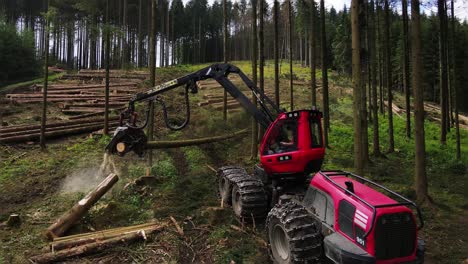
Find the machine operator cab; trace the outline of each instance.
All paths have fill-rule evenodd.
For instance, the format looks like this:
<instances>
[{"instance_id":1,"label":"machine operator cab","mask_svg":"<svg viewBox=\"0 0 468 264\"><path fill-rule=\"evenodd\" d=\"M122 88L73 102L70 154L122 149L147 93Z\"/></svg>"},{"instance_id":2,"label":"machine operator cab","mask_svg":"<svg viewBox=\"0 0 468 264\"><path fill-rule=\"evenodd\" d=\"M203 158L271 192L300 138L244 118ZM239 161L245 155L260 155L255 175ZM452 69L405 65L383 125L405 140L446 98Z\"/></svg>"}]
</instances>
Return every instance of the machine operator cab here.
<instances>
[{"instance_id":1,"label":"machine operator cab","mask_svg":"<svg viewBox=\"0 0 468 264\"><path fill-rule=\"evenodd\" d=\"M261 144L260 149L260 157L261 163L265 172L271 175L275 175L303 173L308 174L320 170L325 152L321 122L322 114L316 110L301 110L285 113L281 113L277 119L268 127Z\"/></svg>"}]
</instances>

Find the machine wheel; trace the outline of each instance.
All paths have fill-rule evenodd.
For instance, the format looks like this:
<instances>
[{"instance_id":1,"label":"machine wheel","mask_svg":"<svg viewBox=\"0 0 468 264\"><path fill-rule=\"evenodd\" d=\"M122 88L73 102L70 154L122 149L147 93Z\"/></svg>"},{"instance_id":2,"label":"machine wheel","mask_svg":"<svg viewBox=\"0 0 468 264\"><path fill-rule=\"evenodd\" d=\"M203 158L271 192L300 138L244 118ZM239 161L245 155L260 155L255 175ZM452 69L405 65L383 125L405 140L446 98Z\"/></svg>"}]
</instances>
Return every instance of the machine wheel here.
<instances>
[{"instance_id":1,"label":"machine wheel","mask_svg":"<svg viewBox=\"0 0 468 264\"><path fill-rule=\"evenodd\" d=\"M268 205L267 196L263 187L263 183L258 179L253 176L244 173L243 177L237 178L233 182L231 196L232 202L232 206L235 213L238 217L245 218L265 218L266 214L268 210Z\"/></svg>"},{"instance_id":2,"label":"machine wheel","mask_svg":"<svg viewBox=\"0 0 468 264\"><path fill-rule=\"evenodd\" d=\"M219 169L217 174L218 178L218 189L220 197L226 206L227 205L231 205L232 179L240 177L247 173L246 172L244 168L235 166L227 166Z\"/></svg>"},{"instance_id":3,"label":"machine wheel","mask_svg":"<svg viewBox=\"0 0 468 264\"><path fill-rule=\"evenodd\" d=\"M283 204L278 204L272 209L268 215L266 226L268 231L269 249L270 256L275 263L283 264L292 263L318 263L322 254L322 238L320 228L316 223L316 221L303 206L292 201L289 201Z\"/></svg>"}]
</instances>

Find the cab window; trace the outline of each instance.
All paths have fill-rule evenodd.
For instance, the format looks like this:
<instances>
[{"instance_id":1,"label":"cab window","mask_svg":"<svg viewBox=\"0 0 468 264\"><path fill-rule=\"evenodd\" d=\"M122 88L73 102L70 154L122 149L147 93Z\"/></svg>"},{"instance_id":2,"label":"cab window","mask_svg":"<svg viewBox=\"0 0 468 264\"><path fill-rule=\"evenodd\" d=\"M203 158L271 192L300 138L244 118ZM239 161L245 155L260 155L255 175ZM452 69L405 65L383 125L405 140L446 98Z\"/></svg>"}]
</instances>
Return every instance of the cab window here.
<instances>
[{"instance_id":1,"label":"cab window","mask_svg":"<svg viewBox=\"0 0 468 264\"><path fill-rule=\"evenodd\" d=\"M353 205L345 200L341 200L339 204L339 214L338 221L340 230L344 233L351 238L353 238L353 220L356 209Z\"/></svg>"},{"instance_id":2,"label":"cab window","mask_svg":"<svg viewBox=\"0 0 468 264\"><path fill-rule=\"evenodd\" d=\"M321 124L318 118L311 118L309 119L311 138L311 148L319 148L323 146L322 138L321 133Z\"/></svg>"},{"instance_id":3,"label":"cab window","mask_svg":"<svg viewBox=\"0 0 468 264\"><path fill-rule=\"evenodd\" d=\"M315 214L327 224L330 226L334 226L334 217L335 215L334 210L334 205L332 200L330 196L325 193L318 190L314 188L309 188L304 199L304 204L311 208L315 211Z\"/></svg>"},{"instance_id":4,"label":"cab window","mask_svg":"<svg viewBox=\"0 0 468 264\"><path fill-rule=\"evenodd\" d=\"M262 154L269 155L282 153L289 152L297 150L298 138L298 125L296 119L286 119L284 120L279 120L274 126L270 132L268 136L266 144Z\"/></svg>"}]
</instances>

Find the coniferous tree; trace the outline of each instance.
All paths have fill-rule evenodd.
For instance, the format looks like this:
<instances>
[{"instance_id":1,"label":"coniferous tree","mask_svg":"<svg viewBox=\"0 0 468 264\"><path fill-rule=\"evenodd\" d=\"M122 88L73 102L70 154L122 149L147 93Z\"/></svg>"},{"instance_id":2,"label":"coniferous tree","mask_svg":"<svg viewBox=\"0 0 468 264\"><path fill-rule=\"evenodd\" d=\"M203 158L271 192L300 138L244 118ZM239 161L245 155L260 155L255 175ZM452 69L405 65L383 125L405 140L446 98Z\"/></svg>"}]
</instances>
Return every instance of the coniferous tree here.
<instances>
[{"instance_id":1,"label":"coniferous tree","mask_svg":"<svg viewBox=\"0 0 468 264\"><path fill-rule=\"evenodd\" d=\"M412 21L411 26L412 64L412 83L414 102L415 138L415 187L417 198L419 203L422 203L426 201L430 202L430 198L428 194L428 188L426 172L425 151L425 140L424 117L424 95L421 74L422 74L421 59L421 34L420 9L420 5L419 0L411 0L411 17Z\"/></svg>"},{"instance_id":2,"label":"coniferous tree","mask_svg":"<svg viewBox=\"0 0 468 264\"><path fill-rule=\"evenodd\" d=\"M440 28L439 33L439 45L440 67L440 88L441 122L441 134L440 141L442 145L445 145L446 143L447 132L449 124L448 118L448 85L447 62L447 34L446 19L445 0L438 0L438 8L439 24Z\"/></svg>"},{"instance_id":3,"label":"coniferous tree","mask_svg":"<svg viewBox=\"0 0 468 264\"><path fill-rule=\"evenodd\" d=\"M311 0L311 21L310 26L311 30L310 37L310 59L311 81L311 102L312 106L317 106L316 83L316 30L315 32L316 24L316 17L315 0Z\"/></svg>"},{"instance_id":4,"label":"coniferous tree","mask_svg":"<svg viewBox=\"0 0 468 264\"><path fill-rule=\"evenodd\" d=\"M50 17L49 8L50 0L49 0L47 5L46 14L46 26L44 32L45 36L44 59L44 72L43 91L42 114L41 118L40 141L40 146L42 150L46 150L46 143L45 132L46 128L47 110L47 103L48 81L48 73L49 51L49 47L50 21Z\"/></svg>"},{"instance_id":5,"label":"coniferous tree","mask_svg":"<svg viewBox=\"0 0 468 264\"><path fill-rule=\"evenodd\" d=\"M275 100L276 104L279 108L280 104L279 83L279 4L277 0L274 0L274 12L273 16L274 22L274 72Z\"/></svg>"},{"instance_id":6,"label":"coniferous tree","mask_svg":"<svg viewBox=\"0 0 468 264\"><path fill-rule=\"evenodd\" d=\"M361 47L360 42L360 28L359 24L360 4L360 0L352 0L351 5L351 18L352 40L352 67L353 99L354 133L354 166L357 174L362 174L363 170L362 140L361 113L361 94L362 90L361 77L361 64L360 51Z\"/></svg>"},{"instance_id":7,"label":"coniferous tree","mask_svg":"<svg viewBox=\"0 0 468 264\"><path fill-rule=\"evenodd\" d=\"M251 0L252 24L252 79L255 86L257 86L257 43L257 0ZM255 119L252 117L252 134L251 155L251 159L255 159L257 157L258 133L258 125ZM252 100L257 107L257 100L255 94L252 94Z\"/></svg>"},{"instance_id":8,"label":"coniferous tree","mask_svg":"<svg viewBox=\"0 0 468 264\"><path fill-rule=\"evenodd\" d=\"M155 85L156 63L156 49L157 13L157 5L156 0L150 0L151 6L150 5L151 11L151 27L149 39L149 49L150 79L150 83L153 88ZM147 130L148 140L153 140L154 118L154 105L151 100L149 103L149 111L148 116L149 114L148 126ZM153 154L152 150L148 150L148 156L147 163L146 176L150 176L150 171L153 161Z\"/></svg>"},{"instance_id":9,"label":"coniferous tree","mask_svg":"<svg viewBox=\"0 0 468 264\"><path fill-rule=\"evenodd\" d=\"M376 35L375 12L374 0L371 0L370 5L370 22L369 20L370 34L369 38L370 40L370 48L371 52L370 56L371 74L372 105L373 119L372 118L373 126L373 154L377 157L381 155L380 150L379 125L378 107L377 92L377 74L378 70L377 60Z\"/></svg>"},{"instance_id":10,"label":"coniferous tree","mask_svg":"<svg viewBox=\"0 0 468 264\"><path fill-rule=\"evenodd\" d=\"M392 79L392 64L391 60L390 37L390 13L389 0L384 0L384 9L385 14L384 17L385 23L384 21L385 33L385 44L384 42L385 50L386 77L387 98L388 107L387 105L388 115L388 128L389 144L388 151L389 153L394 152L394 142L393 119L393 111L392 104L393 106L392 84L393 84Z\"/></svg>"},{"instance_id":11,"label":"coniferous tree","mask_svg":"<svg viewBox=\"0 0 468 264\"><path fill-rule=\"evenodd\" d=\"M290 110L293 111L294 109L294 101L293 80L293 55L292 53L293 47L292 37L293 27L292 16L293 18L292 11L293 13L292 8L291 0L288 0L287 5L288 3L288 23L289 27L288 34L288 43L289 63L289 78L290 98Z\"/></svg>"},{"instance_id":12,"label":"coniferous tree","mask_svg":"<svg viewBox=\"0 0 468 264\"><path fill-rule=\"evenodd\" d=\"M322 85L323 105L324 127L323 131L324 135L325 146L328 147L328 133L330 129L329 101L328 82L328 76L327 53L326 34L325 13L324 0L320 0L321 18L321 37L322 59Z\"/></svg>"},{"instance_id":13,"label":"coniferous tree","mask_svg":"<svg viewBox=\"0 0 468 264\"><path fill-rule=\"evenodd\" d=\"M409 85L410 81L409 70L409 51L408 44L409 46L408 39L408 21L407 0L402 0L402 16L403 24L402 22L403 30L402 29L403 34L403 82L405 97L406 124L406 134L407 138L411 138L411 119L410 96L410 89Z\"/></svg>"},{"instance_id":14,"label":"coniferous tree","mask_svg":"<svg viewBox=\"0 0 468 264\"><path fill-rule=\"evenodd\" d=\"M460 141L459 118L459 114L457 102L457 94L458 96L457 89L456 71L455 58L455 27L454 4L454 0L451 0L451 30L452 40L451 44L452 54L451 60L452 68L452 80L451 82L453 94L453 102L455 113L455 119L456 141L456 157L459 161L461 158L461 148Z\"/></svg>"},{"instance_id":15,"label":"coniferous tree","mask_svg":"<svg viewBox=\"0 0 468 264\"><path fill-rule=\"evenodd\" d=\"M224 63L228 63L228 47L227 49L228 41L228 23L227 4L227 0L223 0L223 47ZM224 88L223 99L223 120L227 122L227 92Z\"/></svg>"}]
</instances>

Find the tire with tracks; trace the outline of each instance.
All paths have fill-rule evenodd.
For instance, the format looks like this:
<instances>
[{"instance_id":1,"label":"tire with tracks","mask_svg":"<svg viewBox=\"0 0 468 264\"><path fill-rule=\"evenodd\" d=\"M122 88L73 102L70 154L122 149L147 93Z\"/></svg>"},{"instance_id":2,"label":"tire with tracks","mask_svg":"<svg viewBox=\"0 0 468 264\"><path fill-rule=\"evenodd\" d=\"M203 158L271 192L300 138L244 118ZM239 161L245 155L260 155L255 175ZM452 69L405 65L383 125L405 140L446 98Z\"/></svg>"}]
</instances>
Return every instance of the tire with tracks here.
<instances>
[{"instance_id":1,"label":"tire with tracks","mask_svg":"<svg viewBox=\"0 0 468 264\"><path fill-rule=\"evenodd\" d=\"M268 211L268 200L262 181L256 177L248 174L244 168L235 166L230 166L226 167L223 167L218 170L218 187L221 198L225 204L232 205L234 211L237 216L243 218L264 218Z\"/></svg>"},{"instance_id":2,"label":"tire with tracks","mask_svg":"<svg viewBox=\"0 0 468 264\"><path fill-rule=\"evenodd\" d=\"M319 263L322 256L322 237L319 226L313 216L301 205L292 201L288 201L282 204L277 204L270 212L267 218L266 227L268 232L269 250L270 256L275 263L285 264L290 263Z\"/></svg>"}]
</instances>

